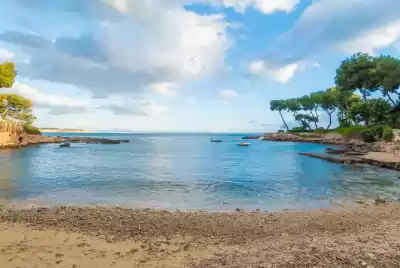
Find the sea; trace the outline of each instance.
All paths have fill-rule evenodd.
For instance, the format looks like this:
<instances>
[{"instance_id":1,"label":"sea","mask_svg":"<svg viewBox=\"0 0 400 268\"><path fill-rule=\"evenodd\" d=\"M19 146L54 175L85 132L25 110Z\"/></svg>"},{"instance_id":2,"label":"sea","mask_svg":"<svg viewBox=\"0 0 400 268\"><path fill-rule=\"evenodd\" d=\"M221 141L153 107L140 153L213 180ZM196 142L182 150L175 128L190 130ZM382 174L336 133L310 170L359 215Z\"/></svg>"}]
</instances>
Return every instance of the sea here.
<instances>
[{"instance_id":1,"label":"sea","mask_svg":"<svg viewBox=\"0 0 400 268\"><path fill-rule=\"evenodd\" d=\"M370 166L360 166L356 168L346 165L336 164L299 155L298 152L323 152L327 146L316 144L251 140L249 148L235 145L246 134L174 133L142 133L138 134L104 133L87 134L55 133L45 135L101 137L115 139L128 139L129 143L114 145L92 144L72 144L72 148L61 148L56 144L50 144L33 147L0 151L0 200L18 206L97 205L189 211L233 211L237 209L278 211L284 209L322 209L360 200L371 200L377 197L395 200L400 197L400 173ZM222 139L223 143L211 143L209 138Z\"/></svg>"}]
</instances>

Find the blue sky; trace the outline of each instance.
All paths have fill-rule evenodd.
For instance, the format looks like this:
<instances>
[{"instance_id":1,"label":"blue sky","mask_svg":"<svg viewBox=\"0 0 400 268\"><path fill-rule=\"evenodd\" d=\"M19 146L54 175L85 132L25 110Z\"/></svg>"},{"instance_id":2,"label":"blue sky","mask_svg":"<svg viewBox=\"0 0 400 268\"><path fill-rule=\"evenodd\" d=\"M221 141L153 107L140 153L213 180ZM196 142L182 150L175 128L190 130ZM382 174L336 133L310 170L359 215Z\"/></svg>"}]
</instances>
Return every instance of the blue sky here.
<instances>
[{"instance_id":1,"label":"blue sky","mask_svg":"<svg viewBox=\"0 0 400 268\"><path fill-rule=\"evenodd\" d=\"M279 115L269 111L269 100L299 96L333 86L335 70L344 58L356 52L381 53L399 56L400 42L400 1L395 0L102 0L1 0L2 14L0 21L0 61L11 60L16 62L19 75L14 87L3 91L18 93L33 100L38 127L74 127L95 130L162 131L261 132L278 130L282 124ZM288 113L285 118L290 122L291 118ZM322 116L322 125L327 117Z\"/></svg>"}]
</instances>

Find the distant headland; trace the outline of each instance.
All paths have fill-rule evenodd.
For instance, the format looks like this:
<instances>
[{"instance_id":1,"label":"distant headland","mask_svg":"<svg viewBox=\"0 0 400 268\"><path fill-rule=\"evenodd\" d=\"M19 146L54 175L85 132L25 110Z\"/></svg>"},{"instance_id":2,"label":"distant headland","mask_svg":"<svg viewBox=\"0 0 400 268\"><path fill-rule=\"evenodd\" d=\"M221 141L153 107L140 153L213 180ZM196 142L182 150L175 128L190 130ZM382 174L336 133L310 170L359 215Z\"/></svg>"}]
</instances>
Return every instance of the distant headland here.
<instances>
[{"instance_id":1,"label":"distant headland","mask_svg":"<svg viewBox=\"0 0 400 268\"><path fill-rule=\"evenodd\" d=\"M80 129L62 128L42 128L38 129L42 132L47 133L57 132L64 133L88 133L92 132L92 131Z\"/></svg>"}]
</instances>

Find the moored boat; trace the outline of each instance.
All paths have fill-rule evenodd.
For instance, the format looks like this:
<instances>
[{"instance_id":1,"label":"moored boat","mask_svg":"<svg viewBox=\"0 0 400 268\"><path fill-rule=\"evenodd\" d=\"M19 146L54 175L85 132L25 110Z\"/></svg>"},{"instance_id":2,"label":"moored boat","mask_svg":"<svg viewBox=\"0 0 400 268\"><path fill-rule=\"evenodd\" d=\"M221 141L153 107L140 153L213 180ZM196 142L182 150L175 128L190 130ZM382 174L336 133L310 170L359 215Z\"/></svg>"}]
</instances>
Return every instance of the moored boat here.
<instances>
[{"instance_id":1,"label":"moored boat","mask_svg":"<svg viewBox=\"0 0 400 268\"><path fill-rule=\"evenodd\" d=\"M246 142L238 142L237 145L240 146L246 147L250 145L250 143Z\"/></svg>"}]
</instances>

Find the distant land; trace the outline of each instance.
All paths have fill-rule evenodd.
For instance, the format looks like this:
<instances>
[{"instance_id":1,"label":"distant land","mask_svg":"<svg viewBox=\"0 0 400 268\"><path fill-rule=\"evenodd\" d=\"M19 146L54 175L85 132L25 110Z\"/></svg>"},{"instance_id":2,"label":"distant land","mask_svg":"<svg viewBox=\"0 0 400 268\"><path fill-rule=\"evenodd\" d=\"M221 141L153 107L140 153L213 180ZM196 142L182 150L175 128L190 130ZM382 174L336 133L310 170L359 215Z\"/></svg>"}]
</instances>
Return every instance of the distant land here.
<instances>
[{"instance_id":1,"label":"distant land","mask_svg":"<svg viewBox=\"0 0 400 268\"><path fill-rule=\"evenodd\" d=\"M80 129L61 128L40 128L41 133L42 132L46 132L50 133L52 132L69 133L87 133L91 132L91 131Z\"/></svg>"}]
</instances>

